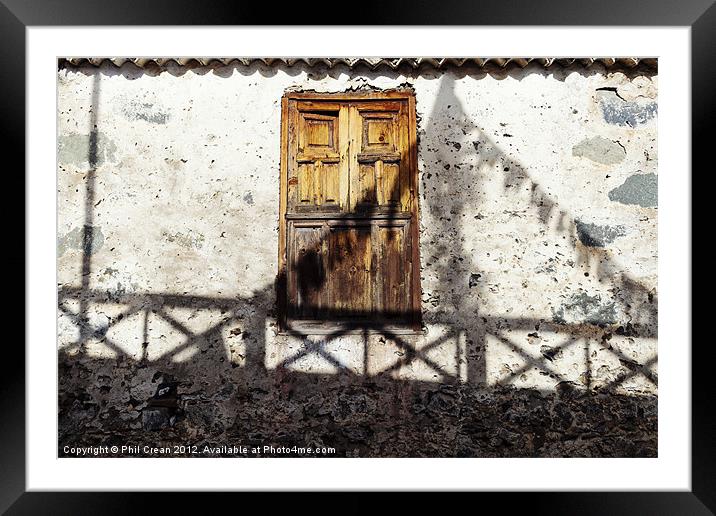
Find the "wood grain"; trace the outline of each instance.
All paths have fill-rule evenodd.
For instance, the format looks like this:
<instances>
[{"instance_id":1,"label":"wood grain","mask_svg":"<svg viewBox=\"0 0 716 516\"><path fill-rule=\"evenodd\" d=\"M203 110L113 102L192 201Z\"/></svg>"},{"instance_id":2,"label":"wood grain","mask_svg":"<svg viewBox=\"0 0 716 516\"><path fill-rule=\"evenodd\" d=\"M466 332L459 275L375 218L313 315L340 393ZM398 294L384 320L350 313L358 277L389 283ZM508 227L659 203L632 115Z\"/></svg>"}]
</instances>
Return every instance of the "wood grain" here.
<instances>
[{"instance_id":1,"label":"wood grain","mask_svg":"<svg viewBox=\"0 0 716 516\"><path fill-rule=\"evenodd\" d=\"M321 334L328 327L383 321L417 330L420 322L420 303L415 99L411 92L402 91L320 94L305 92L289 92L282 98L280 215L279 226L279 268L287 274L286 302L290 316L284 327L299 324Z\"/></svg>"}]
</instances>

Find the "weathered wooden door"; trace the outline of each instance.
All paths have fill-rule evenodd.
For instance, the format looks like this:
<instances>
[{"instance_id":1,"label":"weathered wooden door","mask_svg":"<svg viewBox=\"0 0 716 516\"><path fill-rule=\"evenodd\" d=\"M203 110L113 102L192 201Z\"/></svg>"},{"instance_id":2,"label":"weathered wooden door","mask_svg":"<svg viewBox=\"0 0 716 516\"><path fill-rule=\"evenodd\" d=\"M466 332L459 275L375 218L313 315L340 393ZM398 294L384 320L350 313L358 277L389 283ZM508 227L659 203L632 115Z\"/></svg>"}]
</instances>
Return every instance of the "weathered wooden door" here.
<instances>
[{"instance_id":1,"label":"weathered wooden door","mask_svg":"<svg viewBox=\"0 0 716 516\"><path fill-rule=\"evenodd\" d=\"M414 148L414 103L410 95L401 92L387 95L329 95L310 97L304 94L284 97L283 114L284 149L282 163L282 192L280 260L286 275L286 312L289 323L300 324L302 328L325 329L348 324L365 327L373 323L415 324L416 302L417 225L416 178Z\"/></svg>"}]
</instances>

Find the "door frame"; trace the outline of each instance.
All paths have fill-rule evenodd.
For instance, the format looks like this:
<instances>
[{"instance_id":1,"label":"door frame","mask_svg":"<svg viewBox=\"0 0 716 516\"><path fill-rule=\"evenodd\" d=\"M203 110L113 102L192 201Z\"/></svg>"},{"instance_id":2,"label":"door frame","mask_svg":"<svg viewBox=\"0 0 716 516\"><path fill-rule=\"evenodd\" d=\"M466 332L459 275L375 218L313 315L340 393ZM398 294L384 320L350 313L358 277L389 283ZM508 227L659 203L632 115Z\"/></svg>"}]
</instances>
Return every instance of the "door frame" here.
<instances>
[{"instance_id":1,"label":"door frame","mask_svg":"<svg viewBox=\"0 0 716 516\"><path fill-rule=\"evenodd\" d=\"M276 282L277 308L277 317L280 334L324 334L339 330L347 333L382 332L389 331L396 334L415 333L422 333L419 227L419 175L417 167L417 124L415 92L411 89L392 89L390 90L373 90L327 93L320 93L309 91L291 91L284 94L281 99L280 165L278 231L279 235L278 252L278 272ZM339 323L308 328L292 327L288 319L287 258L287 222L288 186L289 126L289 102L294 101L308 102L345 101L383 101L392 99L407 102L408 118L408 159L410 202L411 263L412 267L410 277L411 287L409 324L405 325L375 328L367 328L356 323L355 327L350 323ZM350 218L353 214L347 214L342 217Z\"/></svg>"}]
</instances>

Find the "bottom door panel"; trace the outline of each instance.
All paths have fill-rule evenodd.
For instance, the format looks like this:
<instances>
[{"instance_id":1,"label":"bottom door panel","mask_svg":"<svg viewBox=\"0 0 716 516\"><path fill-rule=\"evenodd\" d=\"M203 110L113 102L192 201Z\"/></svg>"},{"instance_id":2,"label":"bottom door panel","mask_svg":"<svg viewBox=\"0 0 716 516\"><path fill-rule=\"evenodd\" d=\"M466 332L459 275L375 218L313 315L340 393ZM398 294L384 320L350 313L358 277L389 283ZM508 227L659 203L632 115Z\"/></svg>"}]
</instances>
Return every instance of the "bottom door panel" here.
<instances>
[{"instance_id":1,"label":"bottom door panel","mask_svg":"<svg viewBox=\"0 0 716 516\"><path fill-rule=\"evenodd\" d=\"M289 273L290 311L291 316L309 319L317 319L324 308L328 306L328 300L326 294L327 271L326 271L323 229L320 225L293 227L292 236L292 245L290 249L292 267Z\"/></svg>"},{"instance_id":2,"label":"bottom door panel","mask_svg":"<svg viewBox=\"0 0 716 516\"><path fill-rule=\"evenodd\" d=\"M340 221L342 220L291 220L288 225L288 314L291 319L317 322L349 322L361 327L382 321L399 322L406 317L410 298L409 221L363 220Z\"/></svg>"},{"instance_id":3,"label":"bottom door panel","mask_svg":"<svg viewBox=\"0 0 716 516\"><path fill-rule=\"evenodd\" d=\"M377 311L387 319L394 319L404 317L407 306L409 283L406 273L409 269L406 262L405 235L405 226L397 226L379 227L377 232L378 236L379 249L377 269L377 283L380 289L380 296L377 300Z\"/></svg>"},{"instance_id":4,"label":"bottom door panel","mask_svg":"<svg viewBox=\"0 0 716 516\"><path fill-rule=\"evenodd\" d=\"M373 308L373 247L371 237L371 226L366 224L351 226L331 225L328 234L328 269L327 294L331 308L325 315L339 318L365 318L371 315Z\"/></svg>"}]
</instances>

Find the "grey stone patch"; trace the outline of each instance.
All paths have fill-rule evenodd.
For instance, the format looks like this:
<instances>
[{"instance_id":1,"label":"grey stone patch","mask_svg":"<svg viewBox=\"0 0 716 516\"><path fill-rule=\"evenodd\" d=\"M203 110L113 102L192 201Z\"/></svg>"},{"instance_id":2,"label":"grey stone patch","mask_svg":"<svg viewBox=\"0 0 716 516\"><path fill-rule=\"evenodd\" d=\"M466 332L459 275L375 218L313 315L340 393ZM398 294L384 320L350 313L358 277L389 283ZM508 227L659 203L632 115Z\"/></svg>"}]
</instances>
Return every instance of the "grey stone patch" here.
<instances>
[{"instance_id":1,"label":"grey stone patch","mask_svg":"<svg viewBox=\"0 0 716 516\"><path fill-rule=\"evenodd\" d=\"M586 223L579 220L575 220L576 229L577 235L582 244L589 247L604 247L608 244L613 242L618 237L626 235L626 230L624 226L620 225L613 226L605 225L599 225L591 223Z\"/></svg>"},{"instance_id":2,"label":"grey stone patch","mask_svg":"<svg viewBox=\"0 0 716 516\"><path fill-rule=\"evenodd\" d=\"M656 174L652 173L646 174L635 174L627 178L622 185L610 191L608 195L609 200L629 205L637 205L647 208L658 206L658 179Z\"/></svg>"},{"instance_id":3,"label":"grey stone patch","mask_svg":"<svg viewBox=\"0 0 716 516\"><path fill-rule=\"evenodd\" d=\"M167 241L176 243L182 247L200 249L203 245L205 238L203 234L190 230L185 233L178 232L172 233L165 231L162 232L162 237Z\"/></svg>"},{"instance_id":4,"label":"grey stone patch","mask_svg":"<svg viewBox=\"0 0 716 516\"><path fill-rule=\"evenodd\" d=\"M584 157L601 164L610 165L616 164L624 160L626 155L625 149L617 142L598 136L583 140L572 148L572 152L573 156Z\"/></svg>"},{"instance_id":5,"label":"grey stone patch","mask_svg":"<svg viewBox=\"0 0 716 516\"><path fill-rule=\"evenodd\" d=\"M552 308L553 316L553 320L559 324L591 324L599 326L605 326L613 324L617 322L616 306L614 301L607 300L603 301L600 295L591 296L583 292L573 294L568 301L565 302L557 309Z\"/></svg>"},{"instance_id":6,"label":"grey stone patch","mask_svg":"<svg viewBox=\"0 0 716 516\"><path fill-rule=\"evenodd\" d=\"M646 123L657 115L657 102L626 101L621 99L613 92L603 92L598 95L603 118L606 122L614 125L634 127L638 125Z\"/></svg>"},{"instance_id":7,"label":"grey stone patch","mask_svg":"<svg viewBox=\"0 0 716 516\"><path fill-rule=\"evenodd\" d=\"M247 204L252 205L254 204L254 200L252 194L252 192L248 191L243 197L243 199Z\"/></svg>"},{"instance_id":8,"label":"grey stone patch","mask_svg":"<svg viewBox=\"0 0 716 516\"><path fill-rule=\"evenodd\" d=\"M116 162L115 153L117 149L116 144L103 133L99 132L91 134L68 133L60 135L58 139L58 160L60 164L73 166L81 168L88 168L100 166L107 162Z\"/></svg>"},{"instance_id":9,"label":"grey stone patch","mask_svg":"<svg viewBox=\"0 0 716 516\"><path fill-rule=\"evenodd\" d=\"M163 111L154 104L146 102L142 102L135 100L131 100L124 105L122 109L122 114L129 120L142 120L154 124L166 124L169 118L169 113Z\"/></svg>"},{"instance_id":10,"label":"grey stone patch","mask_svg":"<svg viewBox=\"0 0 716 516\"><path fill-rule=\"evenodd\" d=\"M88 234L86 243L85 241L84 229L81 227L76 227L58 239L57 245L58 253L58 257L62 256L69 250L78 250L90 255L95 253L100 250L104 243L105 238L100 227L96 226L87 226Z\"/></svg>"}]
</instances>

